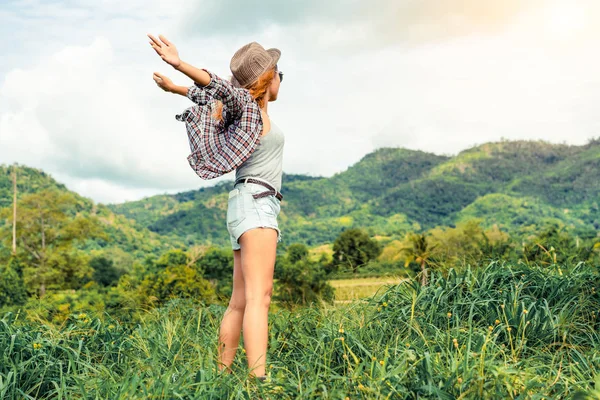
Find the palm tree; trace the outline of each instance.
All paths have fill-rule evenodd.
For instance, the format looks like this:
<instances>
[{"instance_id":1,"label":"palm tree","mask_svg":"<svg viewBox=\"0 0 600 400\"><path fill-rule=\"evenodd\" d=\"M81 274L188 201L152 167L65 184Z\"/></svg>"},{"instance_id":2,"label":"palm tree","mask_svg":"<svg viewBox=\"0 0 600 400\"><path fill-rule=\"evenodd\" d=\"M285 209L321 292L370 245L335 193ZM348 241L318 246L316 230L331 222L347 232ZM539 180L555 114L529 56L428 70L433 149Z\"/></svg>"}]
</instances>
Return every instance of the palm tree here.
<instances>
[{"instance_id":1,"label":"palm tree","mask_svg":"<svg viewBox=\"0 0 600 400\"><path fill-rule=\"evenodd\" d=\"M403 248L402 251L405 256L405 268L413 261L417 262L421 268L421 283L423 287L428 284L427 272L427 267L431 262L430 260L432 253L436 246L429 243L425 234L410 234L408 238L411 246Z\"/></svg>"}]
</instances>

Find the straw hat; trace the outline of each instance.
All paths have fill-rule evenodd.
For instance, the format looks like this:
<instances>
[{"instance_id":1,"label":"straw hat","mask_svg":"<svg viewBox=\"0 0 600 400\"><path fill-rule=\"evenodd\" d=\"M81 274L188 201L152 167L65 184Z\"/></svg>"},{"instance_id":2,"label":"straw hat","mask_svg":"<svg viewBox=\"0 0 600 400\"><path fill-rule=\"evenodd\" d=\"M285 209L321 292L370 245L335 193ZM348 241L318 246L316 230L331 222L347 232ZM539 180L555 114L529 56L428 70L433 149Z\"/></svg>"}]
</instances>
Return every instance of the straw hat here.
<instances>
[{"instance_id":1,"label":"straw hat","mask_svg":"<svg viewBox=\"0 0 600 400\"><path fill-rule=\"evenodd\" d=\"M258 80L261 75L276 65L281 55L280 49L273 48L266 50L257 42L251 42L240 48L233 56L230 63L230 69L233 75L232 82L235 86L246 88Z\"/></svg>"}]
</instances>

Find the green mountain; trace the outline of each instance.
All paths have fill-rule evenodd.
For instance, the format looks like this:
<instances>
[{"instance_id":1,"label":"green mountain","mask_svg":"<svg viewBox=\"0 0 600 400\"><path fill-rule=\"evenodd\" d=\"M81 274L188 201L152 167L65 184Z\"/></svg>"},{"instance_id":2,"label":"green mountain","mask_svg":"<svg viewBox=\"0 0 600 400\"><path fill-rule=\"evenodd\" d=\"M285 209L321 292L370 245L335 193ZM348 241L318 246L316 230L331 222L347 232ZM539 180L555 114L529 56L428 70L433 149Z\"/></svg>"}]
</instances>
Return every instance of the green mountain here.
<instances>
[{"instance_id":1,"label":"green mountain","mask_svg":"<svg viewBox=\"0 0 600 400\"><path fill-rule=\"evenodd\" d=\"M57 189L63 191L67 190L65 186L57 182L48 174L40 170L21 165L17 165L18 191L19 195L34 193L46 189ZM0 165L0 208L8 207L12 205L13 199L13 180L12 175L14 170L13 166Z\"/></svg>"},{"instance_id":2,"label":"green mountain","mask_svg":"<svg viewBox=\"0 0 600 400\"><path fill-rule=\"evenodd\" d=\"M546 224L563 225L582 236L595 236L600 227L600 167L600 140L592 140L582 147L548 143L543 141L505 141L488 143L465 150L453 157L398 148L382 148L364 157L345 171L328 178L284 175L282 209L279 220L285 244L300 242L310 245L331 242L345 229L351 227L367 228L373 236L399 237L410 231L426 230L438 226L452 226L469 218L480 218L485 226L497 225L513 235L524 235ZM138 201L110 206L111 210L136 220L139 225L162 235L180 238L189 244L201 242L227 245L227 233L225 225L227 193L231 188L231 181L211 187L179 194L157 196Z\"/></svg>"},{"instance_id":3,"label":"green mountain","mask_svg":"<svg viewBox=\"0 0 600 400\"><path fill-rule=\"evenodd\" d=\"M331 242L344 230L351 227L366 228L371 235L391 240L404 236L408 231L422 232L437 226L452 226L469 219L478 218L485 227L497 226L514 236L526 236L546 225L563 226L582 237L597 236L600 225L600 138L581 146L548 143L543 141L505 141L488 143L465 150L453 157L399 148L383 148L367 155L346 170L331 177L317 177L284 174L282 191L284 195L279 221L285 245L297 242L313 246ZM158 254L169 248L199 244L228 245L228 236L225 223L228 193L233 182L223 182L213 186L171 195L160 195L121 204L101 205L75 194L79 201L78 212L99 218L109 238L108 242L97 241L89 244L91 248L103 249L112 247L139 259L149 254ZM20 196L46 189L68 190L41 170L19 166L18 184ZM10 167L0 165L0 209L12 205L12 184Z\"/></svg>"},{"instance_id":4,"label":"green mountain","mask_svg":"<svg viewBox=\"0 0 600 400\"><path fill-rule=\"evenodd\" d=\"M383 215L389 214L400 208L412 219L419 221L426 229L436 225L453 225L459 212L479 198L494 193L502 193L513 196L533 196L552 206L559 207L567 206L578 209L576 215L584 216L586 208L596 208L595 217L586 221L598 229L598 219L597 206L593 205L598 198L599 191L597 166L600 150L600 143L596 141L584 146L572 146L535 141L504 141L493 143L489 143L466 150L433 169L424 177L398 186L382 197L376 210ZM570 197L566 202L560 200L563 196L559 192L568 193ZM548 179L555 175L564 178L560 181ZM589 156L595 153L597 158Z\"/></svg>"},{"instance_id":5,"label":"green mountain","mask_svg":"<svg viewBox=\"0 0 600 400\"><path fill-rule=\"evenodd\" d=\"M105 235L105 239L96 239L85 244L85 250L97 250L111 253L114 258L122 260L125 265L131 265L134 259L140 260L152 254L158 255L167 250L183 246L181 240L174 238L166 238L142 226L135 221L112 211L108 206L94 203L91 199L86 198L68 190L64 185L57 182L48 174L38 169L17 165L17 177L18 199L24 196L44 190L55 190L72 193L77 202L66 212L72 216L78 215L97 218ZM12 176L13 166L0 165L0 209L8 207L12 209L13 195L13 183ZM0 229L8 222L0 219ZM0 250L2 250L3 242L5 238L0 238Z\"/></svg>"}]
</instances>

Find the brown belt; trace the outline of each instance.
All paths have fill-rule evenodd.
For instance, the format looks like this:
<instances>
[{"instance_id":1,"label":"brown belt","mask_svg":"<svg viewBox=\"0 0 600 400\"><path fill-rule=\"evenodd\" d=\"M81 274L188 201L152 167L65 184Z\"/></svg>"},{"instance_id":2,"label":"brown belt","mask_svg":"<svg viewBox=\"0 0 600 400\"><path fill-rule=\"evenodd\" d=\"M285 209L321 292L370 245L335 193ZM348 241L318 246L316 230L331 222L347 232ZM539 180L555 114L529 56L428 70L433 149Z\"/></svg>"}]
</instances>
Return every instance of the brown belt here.
<instances>
[{"instance_id":1,"label":"brown belt","mask_svg":"<svg viewBox=\"0 0 600 400\"><path fill-rule=\"evenodd\" d=\"M244 182L257 184L265 187L270 190L260 193L252 195L256 199L273 195L280 201L283 199L283 195L279 192L273 187L267 183L262 181L250 178L244 178L236 181L234 186L240 183Z\"/></svg>"}]
</instances>

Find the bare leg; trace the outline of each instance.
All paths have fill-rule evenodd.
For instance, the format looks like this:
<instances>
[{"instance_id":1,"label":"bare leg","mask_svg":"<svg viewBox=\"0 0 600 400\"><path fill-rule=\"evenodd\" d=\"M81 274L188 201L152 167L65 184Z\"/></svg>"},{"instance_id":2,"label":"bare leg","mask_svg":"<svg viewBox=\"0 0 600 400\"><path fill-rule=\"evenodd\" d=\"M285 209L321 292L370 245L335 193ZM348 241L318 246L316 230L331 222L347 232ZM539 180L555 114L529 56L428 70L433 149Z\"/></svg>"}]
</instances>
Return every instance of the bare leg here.
<instances>
[{"instance_id":1,"label":"bare leg","mask_svg":"<svg viewBox=\"0 0 600 400\"><path fill-rule=\"evenodd\" d=\"M240 250L234 250L233 292L228 307L225 312L220 326L218 351L219 355L219 371L223 371L227 367L227 372L231 373L230 367L233 362L239 342L246 303L244 281L241 264L241 254Z\"/></svg>"},{"instance_id":2,"label":"bare leg","mask_svg":"<svg viewBox=\"0 0 600 400\"><path fill-rule=\"evenodd\" d=\"M273 283L273 277L277 243L277 231L269 228L257 228L245 232L239 239L242 255L242 268L245 284L246 306L243 319L243 325L244 345L246 352L250 374L256 376L264 376L266 367L266 356L268 337L268 312L271 300Z\"/></svg>"}]
</instances>

